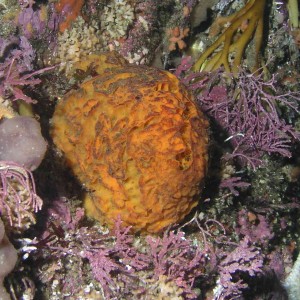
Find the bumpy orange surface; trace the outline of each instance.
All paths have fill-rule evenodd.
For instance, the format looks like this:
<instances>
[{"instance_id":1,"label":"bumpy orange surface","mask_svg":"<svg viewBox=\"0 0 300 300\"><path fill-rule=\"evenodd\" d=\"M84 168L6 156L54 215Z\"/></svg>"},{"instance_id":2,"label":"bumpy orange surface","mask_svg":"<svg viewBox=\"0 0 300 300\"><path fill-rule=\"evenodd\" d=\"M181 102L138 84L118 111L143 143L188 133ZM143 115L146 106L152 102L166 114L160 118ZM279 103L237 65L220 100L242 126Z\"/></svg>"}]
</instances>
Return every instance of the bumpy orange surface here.
<instances>
[{"instance_id":1,"label":"bumpy orange surface","mask_svg":"<svg viewBox=\"0 0 300 300\"><path fill-rule=\"evenodd\" d=\"M84 204L89 215L111 226L119 216L126 225L131 225L136 231L158 232L167 226L180 221L196 206L207 167L207 122L202 113L197 110L192 98L174 75L168 72L144 66L127 65L123 60L109 55L92 56L94 72L100 74L82 83L79 89L70 91L58 104L53 119L52 135L55 143L64 153L68 164L79 179L88 188L89 192ZM79 68L86 70L89 63L83 62Z\"/></svg>"},{"instance_id":2,"label":"bumpy orange surface","mask_svg":"<svg viewBox=\"0 0 300 300\"><path fill-rule=\"evenodd\" d=\"M82 7L84 4L84 0L60 0L55 4L55 8L58 13L62 13L65 9L65 20L60 23L59 26L59 32L63 32L70 27L70 25L80 14Z\"/></svg>"}]
</instances>

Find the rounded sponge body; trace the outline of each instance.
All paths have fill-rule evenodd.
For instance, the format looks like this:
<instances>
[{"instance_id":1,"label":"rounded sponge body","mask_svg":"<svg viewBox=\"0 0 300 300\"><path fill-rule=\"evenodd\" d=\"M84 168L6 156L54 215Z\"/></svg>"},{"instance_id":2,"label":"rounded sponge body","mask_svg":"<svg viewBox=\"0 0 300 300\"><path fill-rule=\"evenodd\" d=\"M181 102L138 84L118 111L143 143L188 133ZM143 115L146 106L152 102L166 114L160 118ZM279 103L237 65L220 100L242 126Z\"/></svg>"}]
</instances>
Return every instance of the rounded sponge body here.
<instances>
[{"instance_id":1,"label":"rounded sponge body","mask_svg":"<svg viewBox=\"0 0 300 300\"><path fill-rule=\"evenodd\" d=\"M45 155L47 148L47 143L43 137L41 131L41 127L38 121L31 117L25 116L16 116L11 118L3 120L0 124L0 160L14 162L32 171L36 169L41 163Z\"/></svg>"},{"instance_id":2,"label":"rounded sponge body","mask_svg":"<svg viewBox=\"0 0 300 300\"><path fill-rule=\"evenodd\" d=\"M84 204L89 215L112 226L119 216L125 225L131 225L136 231L158 232L169 225L181 221L198 203L197 195L200 193L207 167L208 123L202 113L198 111L190 95L175 76L168 72L144 66L136 66L123 64L118 67L104 69L102 73L82 83L79 89L70 91L57 105L53 119L52 134L55 143L64 153L68 164L79 179L90 190Z\"/></svg>"}]
</instances>

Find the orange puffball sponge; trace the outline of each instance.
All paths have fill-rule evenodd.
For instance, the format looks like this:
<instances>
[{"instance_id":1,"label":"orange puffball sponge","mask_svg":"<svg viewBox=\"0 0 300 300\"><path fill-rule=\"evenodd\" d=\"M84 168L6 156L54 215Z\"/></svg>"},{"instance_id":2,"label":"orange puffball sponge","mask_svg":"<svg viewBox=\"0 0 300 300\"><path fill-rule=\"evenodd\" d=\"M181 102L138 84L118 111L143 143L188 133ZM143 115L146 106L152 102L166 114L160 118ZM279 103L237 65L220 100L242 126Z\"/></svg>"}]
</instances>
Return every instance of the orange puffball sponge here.
<instances>
[{"instance_id":1,"label":"orange puffball sponge","mask_svg":"<svg viewBox=\"0 0 300 300\"><path fill-rule=\"evenodd\" d=\"M200 193L207 167L208 123L202 113L198 111L191 96L175 76L168 72L144 66L130 65L114 55L91 56L89 63L85 62L76 66L86 71L91 62L96 75L83 83L79 88L68 93L57 105L53 118L52 135L55 143L64 153L67 163L81 182L90 190L85 200L85 207L88 215L111 226L119 216L125 225L130 225L136 231L155 233L169 225L181 221L198 203L197 195Z\"/></svg>"}]
</instances>

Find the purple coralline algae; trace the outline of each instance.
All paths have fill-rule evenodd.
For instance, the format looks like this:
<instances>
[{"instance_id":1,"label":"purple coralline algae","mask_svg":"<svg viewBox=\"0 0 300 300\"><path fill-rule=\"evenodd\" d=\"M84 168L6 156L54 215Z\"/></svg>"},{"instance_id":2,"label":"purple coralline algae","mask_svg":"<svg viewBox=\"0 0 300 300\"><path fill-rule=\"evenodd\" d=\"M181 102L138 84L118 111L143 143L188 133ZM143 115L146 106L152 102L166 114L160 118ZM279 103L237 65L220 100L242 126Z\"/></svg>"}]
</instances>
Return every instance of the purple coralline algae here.
<instances>
[{"instance_id":1,"label":"purple coralline algae","mask_svg":"<svg viewBox=\"0 0 300 300\"><path fill-rule=\"evenodd\" d=\"M182 81L193 91L197 93L197 100L200 106L228 135L226 141L232 145L233 151L224 156L225 160L234 158L244 165L248 165L254 169L263 163L262 156L265 154L272 154L276 153L285 157L291 157L291 153L289 149L293 142L300 140L300 133L291 125L281 117L278 110L278 106L285 106L290 110L297 112L300 99L299 93L291 91L286 93L280 92L275 76L265 82L263 73L249 73L241 69L237 77L232 77L229 86L224 82L223 74L219 71L212 73L200 72L187 75ZM184 68L189 68L190 65L186 59L175 73L180 77Z\"/></svg>"},{"instance_id":2,"label":"purple coralline algae","mask_svg":"<svg viewBox=\"0 0 300 300\"><path fill-rule=\"evenodd\" d=\"M252 245L246 237L240 243L230 254L226 253L223 260L221 260L219 267L219 278L217 286L214 291L215 293L215 299L242 299L243 291L249 287L247 283L243 280L243 276L247 276L252 277L259 276L263 274L264 259L260 249Z\"/></svg>"},{"instance_id":3,"label":"purple coralline algae","mask_svg":"<svg viewBox=\"0 0 300 300\"><path fill-rule=\"evenodd\" d=\"M188 299L195 299L196 295L192 287L196 278L203 275L203 269L207 263L207 252L198 248L192 244L192 241L186 238L183 232L166 231L162 237L155 237L149 236L139 241L130 232L130 227L122 227L121 221L117 219L115 227L111 234L101 233L95 228L89 229L81 225L83 220L82 210L77 209L75 215L70 213L68 203L63 204L56 201L54 207L48 211L54 219L47 225L48 229L43 233L43 237L36 246L38 250L38 255L49 261L52 259L79 258L80 264L86 261L91 269L93 279L100 283L104 293L109 299L118 295L128 296L132 293L132 289L136 289L137 294L146 294L145 288L140 287L137 278L146 276L143 280L147 281L151 278L158 280L164 276L178 287L179 294ZM84 281L80 286L72 284L71 280L60 292L76 294L83 287ZM142 243L144 250L138 248L134 243Z\"/></svg>"},{"instance_id":4,"label":"purple coralline algae","mask_svg":"<svg viewBox=\"0 0 300 300\"><path fill-rule=\"evenodd\" d=\"M12 162L8 162L0 161L0 177L1 181L0 190L0 216L7 226L13 231L17 232L26 230L33 224L35 223L35 215L42 207L43 201L36 193L35 183L31 172Z\"/></svg>"}]
</instances>

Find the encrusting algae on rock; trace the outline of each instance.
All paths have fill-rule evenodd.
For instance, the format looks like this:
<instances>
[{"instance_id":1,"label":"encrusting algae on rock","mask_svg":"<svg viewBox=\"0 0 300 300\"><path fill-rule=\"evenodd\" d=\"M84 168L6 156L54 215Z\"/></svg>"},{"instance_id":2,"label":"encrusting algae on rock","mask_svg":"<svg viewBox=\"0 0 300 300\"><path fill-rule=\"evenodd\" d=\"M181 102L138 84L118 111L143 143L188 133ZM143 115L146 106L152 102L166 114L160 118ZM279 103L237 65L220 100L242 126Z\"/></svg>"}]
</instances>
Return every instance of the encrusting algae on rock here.
<instances>
[{"instance_id":1,"label":"encrusting algae on rock","mask_svg":"<svg viewBox=\"0 0 300 300\"><path fill-rule=\"evenodd\" d=\"M144 66L130 65L114 53L91 55L88 61L77 64L76 68L85 71L92 68L94 76L82 83L79 88L71 91L58 103L53 118L52 135L55 143L64 153L67 163L81 182L90 190L85 200L85 207L88 215L111 226L119 216L124 224L132 226L134 230L153 233L158 232L167 226L181 221L197 204L207 167L208 123L202 113L197 110L192 97L174 75L166 71Z\"/></svg>"}]
</instances>

